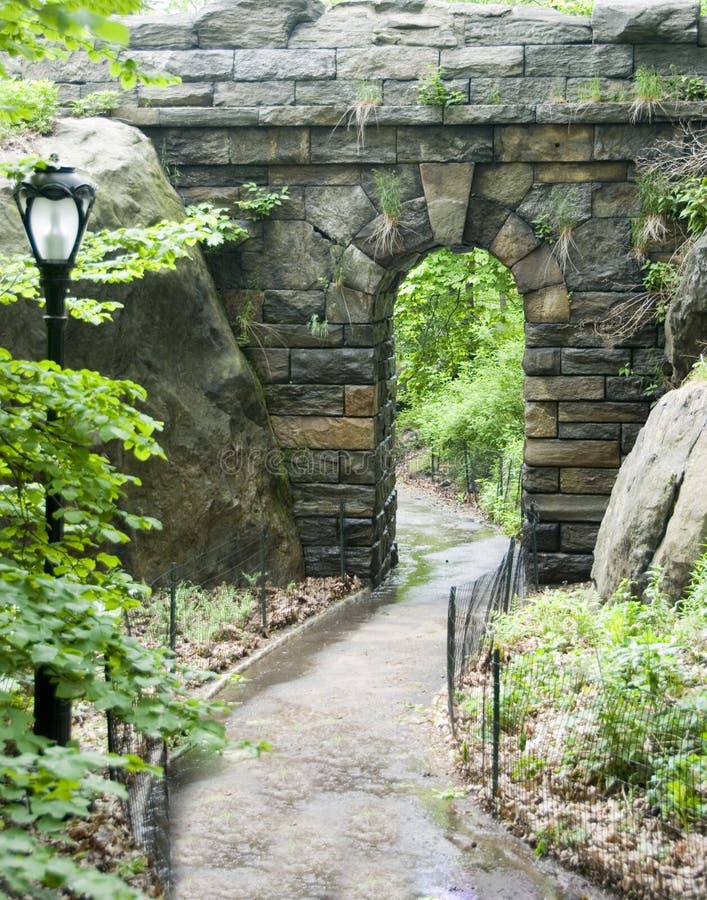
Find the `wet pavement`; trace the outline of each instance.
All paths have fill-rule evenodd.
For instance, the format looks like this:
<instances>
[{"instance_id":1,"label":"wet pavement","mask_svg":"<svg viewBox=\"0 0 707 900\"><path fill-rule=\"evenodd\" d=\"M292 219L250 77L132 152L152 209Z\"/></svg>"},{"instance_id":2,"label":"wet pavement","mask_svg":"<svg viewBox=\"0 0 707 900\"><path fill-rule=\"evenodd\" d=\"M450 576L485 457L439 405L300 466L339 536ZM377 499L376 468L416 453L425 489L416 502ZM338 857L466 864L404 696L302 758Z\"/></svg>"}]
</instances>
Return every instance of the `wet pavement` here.
<instances>
[{"instance_id":1,"label":"wet pavement","mask_svg":"<svg viewBox=\"0 0 707 900\"><path fill-rule=\"evenodd\" d=\"M446 605L450 586L469 581L498 565L508 542L470 516L447 508L406 488L402 491L397 522L401 564L386 584L368 599L330 611L323 619L250 667L247 684L227 687L220 697L238 704L228 722L233 739L268 740L274 749L256 759L232 750L217 759L183 761L171 801L173 897L296 900L424 900L505 900L604 897L581 880L535 860L530 849L515 840L462 796L447 753L431 726L430 706L445 684Z\"/></svg>"}]
</instances>

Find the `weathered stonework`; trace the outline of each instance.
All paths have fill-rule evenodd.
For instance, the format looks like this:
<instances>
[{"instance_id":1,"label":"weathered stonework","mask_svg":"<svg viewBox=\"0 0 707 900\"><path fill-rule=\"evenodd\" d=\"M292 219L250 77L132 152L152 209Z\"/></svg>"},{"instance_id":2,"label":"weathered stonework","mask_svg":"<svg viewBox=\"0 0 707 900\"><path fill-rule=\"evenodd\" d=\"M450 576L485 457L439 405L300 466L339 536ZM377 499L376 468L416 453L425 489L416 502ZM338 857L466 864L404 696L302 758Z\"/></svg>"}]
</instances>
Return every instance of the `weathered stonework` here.
<instances>
[{"instance_id":1,"label":"weathered stonework","mask_svg":"<svg viewBox=\"0 0 707 900\"><path fill-rule=\"evenodd\" d=\"M593 545L616 472L650 410L643 391L659 357L657 329L646 328L610 349L592 326L640 285L641 270L630 255L630 220L636 211L635 159L677 129L676 120L707 121L707 103L665 104L648 120L632 125L630 101L591 103L583 100L597 75L607 96L629 95L634 71L641 64L707 75L707 27L694 0L596 0L592 18L570 17L547 9L401 0L349 3L326 9L316 0L232 0L189 16L143 16L130 20L135 56L182 74L183 83L162 93L145 87L127 95L118 116L149 134L187 200L232 203L244 182L289 187L291 199L253 229L250 241L209 255L211 269L234 329L247 301L254 312L248 356L259 377L295 490L297 516L308 569L314 575L339 571L338 515L344 501L347 569L377 581L388 571L396 531L392 443L395 391L392 325L396 287L412 266L436 246L488 249L510 268L525 299L527 347L525 505L539 515L540 576L548 581L587 577ZM570 257L561 267L551 247L536 236L532 220L562 198L569 201L574 222ZM67 100L108 82L107 67L77 55L50 67ZM402 210L398 233L387 249L375 241L383 214L373 172L382 170L399 174ZM447 87L461 93L464 103L444 108L418 104L418 78L440 64ZM381 96L362 137L347 125L362 79L378 87ZM49 74L46 65L23 64L28 78Z\"/></svg>"}]
</instances>

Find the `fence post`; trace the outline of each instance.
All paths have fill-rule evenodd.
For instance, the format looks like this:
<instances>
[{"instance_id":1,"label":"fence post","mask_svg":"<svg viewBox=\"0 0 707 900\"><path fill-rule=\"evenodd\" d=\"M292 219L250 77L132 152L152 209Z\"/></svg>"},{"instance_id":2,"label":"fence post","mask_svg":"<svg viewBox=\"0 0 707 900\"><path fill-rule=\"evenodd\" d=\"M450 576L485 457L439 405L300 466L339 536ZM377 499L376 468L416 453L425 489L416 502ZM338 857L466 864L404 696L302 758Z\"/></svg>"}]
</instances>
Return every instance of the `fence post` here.
<instances>
[{"instance_id":1,"label":"fence post","mask_svg":"<svg viewBox=\"0 0 707 900\"><path fill-rule=\"evenodd\" d=\"M447 629L447 679L448 701L448 711L452 733L455 736L454 693L455 687L454 683L455 669L456 643L455 627L456 625L456 587L451 587L450 591L448 608Z\"/></svg>"},{"instance_id":2,"label":"fence post","mask_svg":"<svg viewBox=\"0 0 707 900\"><path fill-rule=\"evenodd\" d=\"M177 584L176 563L172 562L169 569L170 599L169 630L169 645L171 651L175 651L176 646L177 624Z\"/></svg>"},{"instance_id":3,"label":"fence post","mask_svg":"<svg viewBox=\"0 0 707 900\"><path fill-rule=\"evenodd\" d=\"M267 628L267 607L266 584L266 565L265 554L266 530L263 526L260 533L260 550L259 555L260 567L260 593L261 623L263 628Z\"/></svg>"},{"instance_id":4,"label":"fence post","mask_svg":"<svg viewBox=\"0 0 707 900\"><path fill-rule=\"evenodd\" d=\"M343 498L339 501L339 547L340 577L343 579L345 575L345 504Z\"/></svg>"},{"instance_id":5,"label":"fence post","mask_svg":"<svg viewBox=\"0 0 707 900\"><path fill-rule=\"evenodd\" d=\"M498 648L494 648L492 669L493 675L493 734L492 757L492 797L495 801L498 793L499 771L500 727L500 652Z\"/></svg>"},{"instance_id":6,"label":"fence post","mask_svg":"<svg viewBox=\"0 0 707 900\"><path fill-rule=\"evenodd\" d=\"M472 492L470 482L470 472L468 452L468 447L465 441L463 445L464 465L465 472L466 492L469 496Z\"/></svg>"}]
</instances>

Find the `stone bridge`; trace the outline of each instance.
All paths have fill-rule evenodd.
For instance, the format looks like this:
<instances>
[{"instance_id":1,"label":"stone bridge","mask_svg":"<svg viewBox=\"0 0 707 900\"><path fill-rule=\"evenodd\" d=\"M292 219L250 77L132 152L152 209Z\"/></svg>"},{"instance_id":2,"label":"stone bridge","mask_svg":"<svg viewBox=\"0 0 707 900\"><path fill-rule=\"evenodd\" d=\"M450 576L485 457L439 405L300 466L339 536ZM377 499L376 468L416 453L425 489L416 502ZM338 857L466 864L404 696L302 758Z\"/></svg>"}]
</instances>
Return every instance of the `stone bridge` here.
<instances>
[{"instance_id":1,"label":"stone bridge","mask_svg":"<svg viewBox=\"0 0 707 900\"><path fill-rule=\"evenodd\" d=\"M145 64L181 75L182 84L163 90L141 87L132 92L116 115L150 135L184 200L230 204L246 182L289 189L290 199L269 220L251 225L252 239L210 257L211 268L233 328L250 316L248 356L260 377L276 435L289 465L300 532L311 575L338 571L338 518L343 503L347 570L379 581L390 567L395 528L394 424L395 370L392 325L397 284L433 248L487 249L510 269L525 300L526 445L523 483L526 508L537 511L541 577L547 582L587 578L598 527L617 471L650 410L646 391L662 356L657 328L646 328L609 347L593 326L641 286L640 266L631 254L631 221L639 210L633 163L643 152L679 131L678 121L707 119L704 103L664 103L636 118L629 99L633 75L641 65L707 76L707 20L699 18L698 0L597 0L591 21L536 8L397 0L346 3L327 10L315 0L234 0L195 15L133 18L131 54ZM574 248L564 270L530 224L562 198L571 206ZM398 240L392 250L375 247L381 209L374 172L395 171L400 177L403 206ZM73 57L50 68L66 100L107 86L106 68ZM462 93L463 104L446 107L419 105L417 80L441 65L447 87ZM362 137L347 125L361 82L372 83L381 98ZM26 74L45 74L36 64Z\"/></svg>"}]
</instances>

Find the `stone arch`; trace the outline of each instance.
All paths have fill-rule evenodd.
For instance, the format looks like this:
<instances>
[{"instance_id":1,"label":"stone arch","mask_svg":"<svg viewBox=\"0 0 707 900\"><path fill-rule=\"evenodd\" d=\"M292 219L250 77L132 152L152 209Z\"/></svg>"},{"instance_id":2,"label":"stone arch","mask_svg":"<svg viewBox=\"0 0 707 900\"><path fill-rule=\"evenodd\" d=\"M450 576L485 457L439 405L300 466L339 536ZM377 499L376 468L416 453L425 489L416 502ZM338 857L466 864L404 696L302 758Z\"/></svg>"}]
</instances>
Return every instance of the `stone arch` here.
<instances>
[{"instance_id":1,"label":"stone arch","mask_svg":"<svg viewBox=\"0 0 707 900\"><path fill-rule=\"evenodd\" d=\"M394 353L392 343L394 304L398 286L405 274L429 252L444 246L462 253L478 247L489 251L510 270L523 297L526 314L532 320L567 322L569 318L569 297L563 274L547 243L538 238L529 223L510 208L496 200L487 200L484 211L487 218L483 230L474 222L474 163L436 163L419 165L422 195L402 203L399 237L388 253L376 248L376 235L383 213L376 215L361 228L344 251L341 283L332 290L327 305L327 322L368 327L374 352L370 361L373 389L348 387L352 410L354 393L369 397L369 411L380 418L373 430L375 447L373 457L378 501L382 508L375 511L378 524L376 538L385 570L394 538L394 521L391 511L395 509L392 433L395 394L391 386L394 373Z\"/></svg>"}]
</instances>

